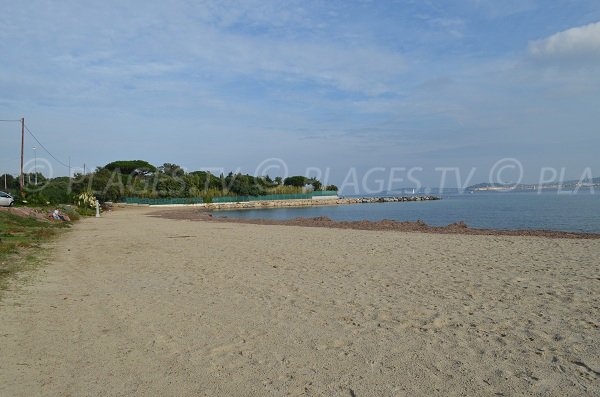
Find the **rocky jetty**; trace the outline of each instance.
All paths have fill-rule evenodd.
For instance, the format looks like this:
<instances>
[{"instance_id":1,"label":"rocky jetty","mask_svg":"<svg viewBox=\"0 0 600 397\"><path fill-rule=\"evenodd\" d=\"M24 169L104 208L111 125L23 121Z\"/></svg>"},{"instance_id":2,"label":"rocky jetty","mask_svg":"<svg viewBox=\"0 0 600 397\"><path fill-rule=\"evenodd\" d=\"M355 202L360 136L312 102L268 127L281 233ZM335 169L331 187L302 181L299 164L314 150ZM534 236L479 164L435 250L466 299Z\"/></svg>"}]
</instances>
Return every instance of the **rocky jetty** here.
<instances>
[{"instance_id":1,"label":"rocky jetty","mask_svg":"<svg viewBox=\"0 0 600 397\"><path fill-rule=\"evenodd\" d=\"M326 197L320 197L317 199L300 199L278 200L250 201L237 202L215 203L177 204L152 205L158 207L177 207L190 206L204 208L208 210L225 210L248 209L262 209L284 207L298 207L321 206L342 205L368 203L412 202L439 200L440 198L436 196L426 195L421 196L404 196L382 197L357 197L345 198L336 196ZM135 205L134 206L149 204L127 204L119 203L119 206Z\"/></svg>"},{"instance_id":2,"label":"rocky jetty","mask_svg":"<svg viewBox=\"0 0 600 397\"><path fill-rule=\"evenodd\" d=\"M440 198L436 196L426 195L424 196L411 196L389 197L366 197L360 199L360 203L376 203L397 202L405 202L424 201L439 200Z\"/></svg>"},{"instance_id":3,"label":"rocky jetty","mask_svg":"<svg viewBox=\"0 0 600 397\"><path fill-rule=\"evenodd\" d=\"M373 203L408 202L439 200L439 197L426 195L428 196L412 196L390 197L373 197L351 198L340 198L335 196L330 199L321 198L317 200L311 199L279 200L257 201L222 203L211 203L203 205L206 209L215 210L240 209L274 208L281 207L300 207L330 205L345 205L350 204Z\"/></svg>"}]
</instances>

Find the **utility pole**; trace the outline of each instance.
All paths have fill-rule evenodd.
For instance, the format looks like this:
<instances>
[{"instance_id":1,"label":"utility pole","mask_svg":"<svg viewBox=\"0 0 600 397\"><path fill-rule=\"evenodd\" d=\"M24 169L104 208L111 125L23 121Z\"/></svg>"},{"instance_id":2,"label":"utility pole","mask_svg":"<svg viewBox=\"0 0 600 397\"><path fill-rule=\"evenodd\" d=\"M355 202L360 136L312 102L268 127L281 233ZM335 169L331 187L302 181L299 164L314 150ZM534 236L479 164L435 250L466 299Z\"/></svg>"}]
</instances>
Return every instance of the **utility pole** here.
<instances>
[{"instance_id":1,"label":"utility pole","mask_svg":"<svg viewBox=\"0 0 600 397\"><path fill-rule=\"evenodd\" d=\"M33 146L34 156L34 161L35 179L35 184L37 187L38 182L37 163L37 159L36 148L37 147Z\"/></svg>"},{"instance_id":2,"label":"utility pole","mask_svg":"<svg viewBox=\"0 0 600 397\"><path fill-rule=\"evenodd\" d=\"M84 162L83 166L83 170L85 171L83 173L85 176L86 172L86 165Z\"/></svg>"},{"instance_id":3,"label":"utility pole","mask_svg":"<svg viewBox=\"0 0 600 397\"><path fill-rule=\"evenodd\" d=\"M71 171L71 158L69 155L68 162L69 174L69 178L73 177L72 176Z\"/></svg>"},{"instance_id":4,"label":"utility pole","mask_svg":"<svg viewBox=\"0 0 600 397\"><path fill-rule=\"evenodd\" d=\"M21 194L23 193L24 183L23 163L24 161L24 129L25 131L24 124L24 116L22 119L21 117L22 135L21 149L20 170L20 188Z\"/></svg>"}]
</instances>

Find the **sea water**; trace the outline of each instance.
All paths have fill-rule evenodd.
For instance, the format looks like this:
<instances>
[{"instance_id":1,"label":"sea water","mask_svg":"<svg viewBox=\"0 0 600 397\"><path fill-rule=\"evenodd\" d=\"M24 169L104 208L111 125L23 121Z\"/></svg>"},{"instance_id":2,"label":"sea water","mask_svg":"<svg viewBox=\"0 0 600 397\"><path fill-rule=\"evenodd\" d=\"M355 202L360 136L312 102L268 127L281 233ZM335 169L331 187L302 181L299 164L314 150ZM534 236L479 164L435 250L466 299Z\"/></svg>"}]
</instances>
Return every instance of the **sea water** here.
<instances>
[{"instance_id":1,"label":"sea water","mask_svg":"<svg viewBox=\"0 0 600 397\"><path fill-rule=\"evenodd\" d=\"M600 192L581 190L575 193L554 191L534 192L482 192L441 195L442 200L434 201L378 203L364 204L286 208L237 210L215 212L215 216L225 216L237 218L257 218L282 220L300 217L328 217L336 221L371 220L375 221L386 219L401 221L412 221L421 220L430 225L443 226L463 220L468 226L478 228L509 229L540 229L600 233Z\"/></svg>"}]
</instances>

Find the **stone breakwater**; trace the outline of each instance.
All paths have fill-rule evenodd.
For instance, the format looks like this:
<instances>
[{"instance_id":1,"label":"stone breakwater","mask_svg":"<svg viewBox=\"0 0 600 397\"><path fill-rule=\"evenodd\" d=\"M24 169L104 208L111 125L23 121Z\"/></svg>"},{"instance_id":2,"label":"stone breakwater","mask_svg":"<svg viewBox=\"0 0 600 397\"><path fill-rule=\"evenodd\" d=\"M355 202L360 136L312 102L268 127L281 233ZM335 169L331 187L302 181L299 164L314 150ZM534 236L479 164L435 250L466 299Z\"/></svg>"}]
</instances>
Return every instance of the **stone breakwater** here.
<instances>
[{"instance_id":1,"label":"stone breakwater","mask_svg":"<svg viewBox=\"0 0 600 397\"><path fill-rule=\"evenodd\" d=\"M201 206L209 210L225 210L273 208L284 207L301 207L331 205L342 205L368 203L406 202L439 200L439 197L433 196L403 196L401 197L374 197L352 198L338 198L326 199L322 198L317 200L313 199L277 200L221 203L209 203Z\"/></svg>"},{"instance_id":2,"label":"stone breakwater","mask_svg":"<svg viewBox=\"0 0 600 397\"><path fill-rule=\"evenodd\" d=\"M412 196L390 197L374 197L360 198L360 203L373 203L394 202L403 202L424 201L439 200L440 198L436 196L426 195L428 196Z\"/></svg>"}]
</instances>

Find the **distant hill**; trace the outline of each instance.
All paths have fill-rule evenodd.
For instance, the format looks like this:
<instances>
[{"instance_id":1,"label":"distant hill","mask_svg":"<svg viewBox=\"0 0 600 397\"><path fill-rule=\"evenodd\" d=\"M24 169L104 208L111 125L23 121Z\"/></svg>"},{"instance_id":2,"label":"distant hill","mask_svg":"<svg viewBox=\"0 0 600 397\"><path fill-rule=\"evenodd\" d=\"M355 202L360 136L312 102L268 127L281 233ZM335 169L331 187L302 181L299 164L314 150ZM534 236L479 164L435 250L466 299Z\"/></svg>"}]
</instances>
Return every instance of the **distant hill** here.
<instances>
[{"instance_id":1,"label":"distant hill","mask_svg":"<svg viewBox=\"0 0 600 397\"><path fill-rule=\"evenodd\" d=\"M493 190L510 189L516 186L513 184L509 184L487 183L477 183L479 184L472 185L466 188L466 190Z\"/></svg>"},{"instance_id":2,"label":"distant hill","mask_svg":"<svg viewBox=\"0 0 600 397\"><path fill-rule=\"evenodd\" d=\"M511 189L512 190L527 190L550 189L566 188L587 187L600 187L600 177L581 180L569 180L561 183L557 182L553 182L541 184L510 184L488 183L480 183L472 185L466 188L467 191L499 191Z\"/></svg>"}]
</instances>

